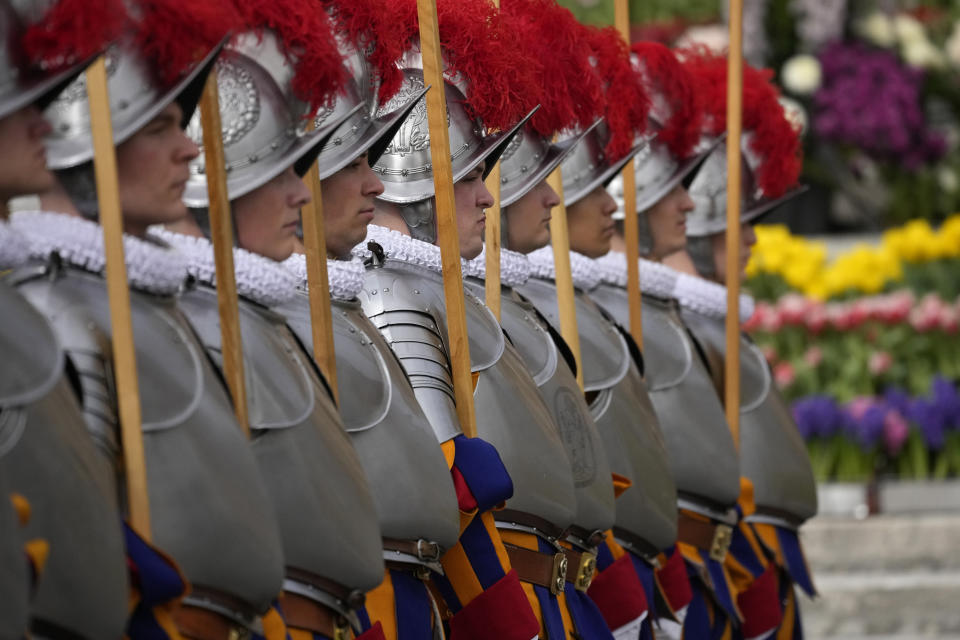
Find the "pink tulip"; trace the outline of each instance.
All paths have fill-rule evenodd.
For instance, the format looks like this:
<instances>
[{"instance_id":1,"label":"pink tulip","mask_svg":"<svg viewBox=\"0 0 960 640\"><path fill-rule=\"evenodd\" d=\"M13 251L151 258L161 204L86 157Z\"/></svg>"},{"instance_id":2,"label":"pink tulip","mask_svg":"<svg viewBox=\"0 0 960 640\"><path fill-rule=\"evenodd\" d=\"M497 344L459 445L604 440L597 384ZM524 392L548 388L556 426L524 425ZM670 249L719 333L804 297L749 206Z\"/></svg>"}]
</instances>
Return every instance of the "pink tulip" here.
<instances>
[{"instance_id":1,"label":"pink tulip","mask_svg":"<svg viewBox=\"0 0 960 640\"><path fill-rule=\"evenodd\" d=\"M943 306L940 310L938 316L938 324L940 329L946 333L951 334L956 334L960 325L958 321L958 314L955 308L948 306Z\"/></svg>"},{"instance_id":2,"label":"pink tulip","mask_svg":"<svg viewBox=\"0 0 960 640\"><path fill-rule=\"evenodd\" d=\"M794 366L789 362L784 361L777 364L774 368L774 378L777 384L781 388L785 388L790 386L794 381L796 376Z\"/></svg>"},{"instance_id":3,"label":"pink tulip","mask_svg":"<svg viewBox=\"0 0 960 640\"><path fill-rule=\"evenodd\" d=\"M779 299L777 305L783 324L786 325L798 326L802 325L810 304L809 300L801 294L793 293L788 293Z\"/></svg>"},{"instance_id":4,"label":"pink tulip","mask_svg":"<svg viewBox=\"0 0 960 640\"><path fill-rule=\"evenodd\" d=\"M871 354L868 361L868 370L872 375L877 376L884 374L889 370L893 363L893 359L890 353L885 351L876 351Z\"/></svg>"},{"instance_id":5,"label":"pink tulip","mask_svg":"<svg viewBox=\"0 0 960 640\"><path fill-rule=\"evenodd\" d=\"M815 303L809 308L806 319L806 325L808 330L814 334L819 334L826 326L828 322L828 315L825 306L821 303Z\"/></svg>"},{"instance_id":6,"label":"pink tulip","mask_svg":"<svg viewBox=\"0 0 960 640\"><path fill-rule=\"evenodd\" d=\"M823 351L819 346L812 346L803 354L803 359L806 364L812 368L818 367L822 361L824 356Z\"/></svg>"}]
</instances>

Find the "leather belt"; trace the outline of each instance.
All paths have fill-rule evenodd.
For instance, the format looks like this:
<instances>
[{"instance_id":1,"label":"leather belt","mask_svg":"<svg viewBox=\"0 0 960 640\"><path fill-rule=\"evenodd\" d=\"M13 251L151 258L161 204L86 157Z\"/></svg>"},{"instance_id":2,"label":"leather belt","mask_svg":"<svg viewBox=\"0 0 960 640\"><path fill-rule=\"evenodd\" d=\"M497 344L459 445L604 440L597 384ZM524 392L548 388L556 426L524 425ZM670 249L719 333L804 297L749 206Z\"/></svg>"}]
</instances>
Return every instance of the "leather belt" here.
<instances>
[{"instance_id":1,"label":"leather belt","mask_svg":"<svg viewBox=\"0 0 960 640\"><path fill-rule=\"evenodd\" d=\"M351 631L349 623L345 617L325 606L308 598L286 590L281 597L281 607L285 621L291 627L323 635L334 640L349 640Z\"/></svg>"},{"instance_id":2,"label":"leather belt","mask_svg":"<svg viewBox=\"0 0 960 640\"><path fill-rule=\"evenodd\" d=\"M575 538L574 542L578 543L581 546L589 548L595 548L604 541L604 531L600 530L595 530L591 531L577 525L571 525L566 532L568 539Z\"/></svg>"},{"instance_id":3,"label":"leather belt","mask_svg":"<svg viewBox=\"0 0 960 640\"><path fill-rule=\"evenodd\" d=\"M245 640L251 637L249 629L211 610L187 604L182 604L173 613L173 619L178 629L183 636L191 640Z\"/></svg>"},{"instance_id":4,"label":"leather belt","mask_svg":"<svg viewBox=\"0 0 960 640\"><path fill-rule=\"evenodd\" d=\"M512 566L517 572L519 580L548 588L555 595L562 593L567 579L568 567L568 559L564 552L558 552L554 554L546 554L509 544L504 544Z\"/></svg>"},{"instance_id":5,"label":"leather belt","mask_svg":"<svg viewBox=\"0 0 960 640\"><path fill-rule=\"evenodd\" d=\"M587 551L580 551L564 548L563 552L566 557L567 563L565 576L567 581L573 584L576 590L583 592L588 590L595 575L597 567L597 557L595 553Z\"/></svg>"},{"instance_id":6,"label":"leather belt","mask_svg":"<svg viewBox=\"0 0 960 640\"><path fill-rule=\"evenodd\" d=\"M711 558L718 562L723 562L732 541L733 528L729 525L703 521L680 511L678 518L678 540L708 552Z\"/></svg>"},{"instance_id":7,"label":"leather belt","mask_svg":"<svg viewBox=\"0 0 960 640\"><path fill-rule=\"evenodd\" d=\"M312 586L329 594L338 600L349 609L356 610L363 606L365 602L365 595L362 591L349 588L339 583L302 569L287 566L286 571L287 577L295 581Z\"/></svg>"},{"instance_id":8,"label":"leather belt","mask_svg":"<svg viewBox=\"0 0 960 640\"><path fill-rule=\"evenodd\" d=\"M534 529L544 537L550 540L558 540L565 537L565 530L545 519L526 512L519 511L511 509L504 509L494 512L494 517L496 522L513 523Z\"/></svg>"},{"instance_id":9,"label":"leather belt","mask_svg":"<svg viewBox=\"0 0 960 640\"><path fill-rule=\"evenodd\" d=\"M428 541L423 539L413 540L403 540L388 538L383 538L382 542L384 550L402 553L412 556L425 563L434 563L439 562L441 554L441 549L439 543Z\"/></svg>"}]
</instances>

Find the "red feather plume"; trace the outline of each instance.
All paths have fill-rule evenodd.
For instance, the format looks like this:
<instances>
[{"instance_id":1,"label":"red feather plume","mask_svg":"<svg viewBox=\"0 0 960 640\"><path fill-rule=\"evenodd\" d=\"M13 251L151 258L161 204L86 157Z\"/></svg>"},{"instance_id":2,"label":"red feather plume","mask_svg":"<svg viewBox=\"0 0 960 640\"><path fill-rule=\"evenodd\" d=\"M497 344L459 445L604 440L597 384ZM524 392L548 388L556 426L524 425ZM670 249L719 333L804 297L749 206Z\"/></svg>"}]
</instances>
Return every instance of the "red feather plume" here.
<instances>
[{"instance_id":1,"label":"red feather plume","mask_svg":"<svg viewBox=\"0 0 960 640\"><path fill-rule=\"evenodd\" d=\"M162 85L170 85L201 60L227 35L241 26L240 18L233 6L222 0L205 0L198 2L191 0L139 0L135 13L135 44L145 59L154 65L156 75Z\"/></svg>"},{"instance_id":2,"label":"red feather plume","mask_svg":"<svg viewBox=\"0 0 960 640\"><path fill-rule=\"evenodd\" d=\"M531 120L532 129L546 138L565 129L576 127L585 129L603 115L604 97L603 87L590 62L592 51L582 38L583 28L568 9L559 6L555 0L508 0L501 4L501 16L519 35L516 45L517 57L521 64L530 65L535 77L535 100L541 106Z\"/></svg>"},{"instance_id":3,"label":"red feather plume","mask_svg":"<svg viewBox=\"0 0 960 640\"><path fill-rule=\"evenodd\" d=\"M666 146L675 157L682 158L688 157L699 140L703 123L703 106L695 86L694 78L677 58L674 52L662 44L651 41L636 42L631 49L639 58L645 69L646 76L650 82L650 91L663 97L669 107L670 111L657 134L658 141Z\"/></svg>"},{"instance_id":4,"label":"red feather plume","mask_svg":"<svg viewBox=\"0 0 960 640\"><path fill-rule=\"evenodd\" d=\"M22 38L22 45L28 61L44 72L55 73L89 58L103 51L122 34L129 21L122 0L61 0L49 8L41 20L28 26Z\"/></svg>"},{"instance_id":5,"label":"red feather plume","mask_svg":"<svg viewBox=\"0 0 960 640\"><path fill-rule=\"evenodd\" d=\"M609 158L620 158L627 154L634 145L634 140L647 131L647 115L650 109L650 101L641 77L632 67L628 48L614 27L598 28L584 26L584 35L592 49L596 60L596 70L605 86L606 104L604 116L611 135L605 150Z\"/></svg>"},{"instance_id":6,"label":"red feather plume","mask_svg":"<svg viewBox=\"0 0 960 640\"><path fill-rule=\"evenodd\" d=\"M762 160L756 171L757 184L766 198L777 198L797 184L802 164L802 151L799 134L787 117L779 101L779 92L771 81L773 74L771 70L759 69L744 63L743 76L743 130L754 134L749 148ZM707 131L715 136L725 130L727 113L727 59L698 49L685 52L685 65L695 77L702 93L707 115Z\"/></svg>"},{"instance_id":7,"label":"red feather plume","mask_svg":"<svg viewBox=\"0 0 960 640\"><path fill-rule=\"evenodd\" d=\"M403 39L404 28L397 21L390 19L383 0L321 0L330 12L338 32L345 33L351 42L359 49L366 52L367 58L373 68L378 80L378 99L381 104L385 103L402 87L403 75L396 63L403 53L405 46Z\"/></svg>"},{"instance_id":8,"label":"red feather plume","mask_svg":"<svg viewBox=\"0 0 960 640\"><path fill-rule=\"evenodd\" d=\"M502 130L513 126L535 106L535 81L530 64L515 54L519 35L499 16L499 10L488 0L437 0L440 39L448 78L460 74L468 83L466 107L489 128ZM386 0L395 20L406 28L403 39L410 46L419 38L416 0Z\"/></svg>"},{"instance_id":9,"label":"red feather plume","mask_svg":"<svg viewBox=\"0 0 960 640\"><path fill-rule=\"evenodd\" d=\"M295 70L292 87L296 96L311 106L311 111L331 105L346 81L346 71L333 34L330 20L322 5L315 0L233 0L246 26L258 31L269 29L275 32Z\"/></svg>"}]
</instances>

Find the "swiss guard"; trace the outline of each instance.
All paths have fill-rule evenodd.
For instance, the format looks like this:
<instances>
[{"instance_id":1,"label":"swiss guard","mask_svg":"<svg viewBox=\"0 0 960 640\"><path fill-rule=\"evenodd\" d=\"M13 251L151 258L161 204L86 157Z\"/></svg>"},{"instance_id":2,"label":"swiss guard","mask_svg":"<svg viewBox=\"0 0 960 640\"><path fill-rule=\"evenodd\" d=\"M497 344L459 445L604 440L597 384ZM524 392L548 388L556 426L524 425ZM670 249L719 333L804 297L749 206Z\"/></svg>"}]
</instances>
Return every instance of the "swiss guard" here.
<instances>
[{"instance_id":1,"label":"swiss guard","mask_svg":"<svg viewBox=\"0 0 960 640\"><path fill-rule=\"evenodd\" d=\"M236 21L232 8L212 2L191 13L193 22L182 21L188 5L171 1L130 4L130 19L122 23L123 33L106 54L126 258L134 332L153 542L176 561L179 571L153 554L129 532L127 538L135 596L123 601L123 594L112 597L122 614L133 614L126 631L132 637L244 637L263 630L262 619L282 588L284 562L279 528L253 453L236 420L228 392L175 299L187 277L187 258L148 232L149 226L179 220L186 212L181 198L198 148L184 133L227 30ZM121 459L102 228L99 224L86 84L79 78L45 110L52 127L47 141L48 161L58 178L39 189L42 211L19 212L12 224L27 238L32 261L11 276L19 289L51 323L55 336L50 342L62 345L88 430L109 470L114 492L123 484L115 475ZM40 627L38 637L119 637L113 613L94 618L89 610L80 618L58 618L73 625L68 632L53 626ZM61 29L78 28L86 38L85 24L116 18L117 13L96 14L86 5L62 16ZM117 589L114 578L107 561L98 568L97 589ZM69 586L69 599L86 599L86 590L78 584ZM79 563L97 547L73 551Z\"/></svg>"},{"instance_id":2,"label":"swiss guard","mask_svg":"<svg viewBox=\"0 0 960 640\"><path fill-rule=\"evenodd\" d=\"M51 324L6 282L0 282L0 307L4 311L0 341L3 363L0 369L0 624L0 637L20 638L32 633L43 636L56 630L87 637L119 637L126 628L128 585L116 484L110 460L101 455L87 432L78 400L77 378L69 368ZM0 195L3 205L0 222L0 272L23 266L30 257L27 239L6 222L8 200L50 188L55 179L45 164L44 137L51 131L41 112L88 64L99 47L117 33L109 20L88 32L87 51L75 50L66 59L61 48L36 47L38 35L61 19L71 3L39 3L35 6L0 3L0 87L0 142L6 152L0 170Z\"/></svg>"},{"instance_id":3,"label":"swiss guard","mask_svg":"<svg viewBox=\"0 0 960 640\"><path fill-rule=\"evenodd\" d=\"M599 578L608 570L631 565L642 583L648 606L659 601L680 602L688 589L686 575L672 571L675 580L657 580L654 574L662 552L673 547L676 539L676 496L662 437L641 376L641 362L631 340L594 303L587 294L600 280L590 256L597 257L608 252L613 223L610 217L617 207L604 188L633 156L645 147L646 107L650 101L642 84L631 69L628 52L614 31L585 29L579 39L588 43L607 99L601 111L606 120L585 134L561 165L570 236L579 338L583 352L584 388L612 469L618 476L620 491L612 533L598 551ZM531 252L532 277L519 289L555 327L558 319L557 298L552 250L548 247ZM624 633L640 633L649 638L654 615L632 621L612 597L623 588L603 592L592 590L610 626ZM509 208L506 214L508 239L517 230ZM666 596L665 589L675 593L671 599Z\"/></svg>"},{"instance_id":4,"label":"swiss guard","mask_svg":"<svg viewBox=\"0 0 960 640\"><path fill-rule=\"evenodd\" d=\"M749 488L741 499L745 525L775 559L776 575L762 575L756 580L777 583L782 607L782 622L777 631L777 638L802 638L795 586L811 596L816 594L798 537L798 527L817 512L816 487L808 456L787 404L778 391L765 358L745 333L740 340L741 375L740 468ZM674 295L682 307L682 317L703 349L719 396L723 397L725 364L726 270L726 157L720 147L711 153L689 188L695 207L687 218L686 232L688 239L686 251L667 258L666 262L683 272L677 279ZM740 262L745 266L755 239L752 226L782 203L804 191L798 183L801 161L799 130L778 97L767 72L746 66L744 70L744 132L741 139L745 185L741 207ZM697 76L710 78L710 91L704 92L709 114L708 123L715 131L725 119L726 61L722 58L692 56L688 63ZM752 299L741 296L741 320L745 320L752 312ZM745 564L744 569L756 574L760 567Z\"/></svg>"},{"instance_id":5,"label":"swiss guard","mask_svg":"<svg viewBox=\"0 0 960 640\"><path fill-rule=\"evenodd\" d=\"M376 510L363 469L340 418L330 388L283 315L271 309L297 297L296 278L283 263L296 249L300 208L310 203L310 193L302 178L329 137L352 111L334 113L328 108L313 131L304 131L312 116L335 97L347 75L326 13L312 1L290 0L268 4L237 1L243 20L243 32L233 38L217 65L227 182L235 233L234 259L252 446L280 528L285 570L280 608L291 634L332 639L359 636L370 629L370 621L361 614L365 593L380 584L384 569ZM193 162L184 197L191 215L161 236L189 257L188 269L197 284L184 293L181 304L211 358L219 358L221 343L213 247L210 241L206 164L198 157ZM203 138L198 117L187 130L197 143Z\"/></svg>"}]
</instances>

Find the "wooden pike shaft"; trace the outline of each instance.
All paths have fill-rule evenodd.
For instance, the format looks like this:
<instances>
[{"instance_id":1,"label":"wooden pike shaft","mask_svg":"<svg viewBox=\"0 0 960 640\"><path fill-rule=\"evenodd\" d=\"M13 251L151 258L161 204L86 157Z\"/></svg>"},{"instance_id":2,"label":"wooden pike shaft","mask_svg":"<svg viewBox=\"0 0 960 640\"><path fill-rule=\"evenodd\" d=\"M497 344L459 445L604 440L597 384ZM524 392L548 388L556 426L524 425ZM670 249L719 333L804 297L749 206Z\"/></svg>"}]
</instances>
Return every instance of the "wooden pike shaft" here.
<instances>
[{"instance_id":1,"label":"wooden pike shaft","mask_svg":"<svg viewBox=\"0 0 960 640\"><path fill-rule=\"evenodd\" d=\"M727 419L735 444L739 448L740 405L740 328L739 317L740 265L741 157L743 62L742 44L743 38L743 0L730 0L730 41L728 65L727 141L727 164L728 172L727 195L726 272L727 300L725 376L725 404Z\"/></svg>"},{"instance_id":2,"label":"wooden pike shaft","mask_svg":"<svg viewBox=\"0 0 960 640\"><path fill-rule=\"evenodd\" d=\"M463 287L453 185L447 114L444 86L442 58L439 38L436 0L417 0L419 25L425 84L434 88L426 94L430 140L431 158L434 177L438 232L438 241L441 251L451 364L456 406L463 433L468 437L476 437L476 427Z\"/></svg>"},{"instance_id":3,"label":"wooden pike shaft","mask_svg":"<svg viewBox=\"0 0 960 640\"><path fill-rule=\"evenodd\" d=\"M322 195L322 187L316 163L314 163L303 178L311 192L312 200L301 210L306 258L313 348L314 358L328 382L334 395L335 401L339 401L334 340L332 328L332 314L330 301L325 234L325 222Z\"/></svg>"},{"instance_id":4,"label":"wooden pike shaft","mask_svg":"<svg viewBox=\"0 0 960 640\"><path fill-rule=\"evenodd\" d=\"M485 302L499 321L501 317L501 289L500 266L501 238L500 173L500 166L499 161L492 169L487 178L486 185L494 199L494 204L487 212L485 232ZM493 0L494 5L499 8L501 0Z\"/></svg>"},{"instance_id":5,"label":"wooden pike shaft","mask_svg":"<svg viewBox=\"0 0 960 640\"><path fill-rule=\"evenodd\" d=\"M100 220L103 229L106 264L106 275L112 332L112 347L120 424L129 518L129 523L140 536L150 541L151 531L147 475L141 421L141 411L130 299L122 238L123 224L119 195L116 160L108 95L105 60L102 55L86 72L86 77L94 152L94 163Z\"/></svg>"},{"instance_id":6,"label":"wooden pike shaft","mask_svg":"<svg viewBox=\"0 0 960 640\"><path fill-rule=\"evenodd\" d=\"M573 353L577 367L577 382L583 390L583 371L576 313L575 298L570 259L570 243L563 189L561 169L558 167L548 178L549 184L559 196L559 203L552 211L550 223L551 237L555 266L555 279L557 294L557 300L561 334Z\"/></svg>"},{"instance_id":7,"label":"wooden pike shaft","mask_svg":"<svg viewBox=\"0 0 960 640\"><path fill-rule=\"evenodd\" d=\"M624 232L627 261L627 294L629 309L629 330L638 348L642 349L642 324L641 285L639 275L639 233L637 215L641 215L636 206L636 191L635 162L632 158L623 169L622 174L624 194ZM629 0L615 0L615 20L616 28L629 47L630 41Z\"/></svg>"},{"instance_id":8,"label":"wooden pike shaft","mask_svg":"<svg viewBox=\"0 0 960 640\"><path fill-rule=\"evenodd\" d=\"M210 222L215 261L218 305L222 342L223 372L232 396L237 420L248 439L250 434L244 371L242 341L239 320L239 308L233 257L234 237L230 201L228 191L221 133L222 129L216 67L207 78L201 98L200 107L209 201Z\"/></svg>"}]
</instances>

